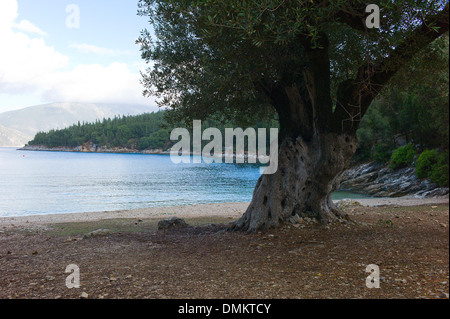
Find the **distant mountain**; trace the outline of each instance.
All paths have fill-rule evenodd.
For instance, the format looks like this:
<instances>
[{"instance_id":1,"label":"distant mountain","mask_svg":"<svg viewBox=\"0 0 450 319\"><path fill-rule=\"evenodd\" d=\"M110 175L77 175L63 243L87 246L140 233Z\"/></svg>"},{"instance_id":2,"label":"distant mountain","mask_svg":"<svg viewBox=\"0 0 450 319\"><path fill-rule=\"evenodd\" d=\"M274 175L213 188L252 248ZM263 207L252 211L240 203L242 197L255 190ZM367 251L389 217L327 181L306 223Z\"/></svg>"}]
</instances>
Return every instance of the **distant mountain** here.
<instances>
[{"instance_id":1,"label":"distant mountain","mask_svg":"<svg viewBox=\"0 0 450 319\"><path fill-rule=\"evenodd\" d=\"M140 105L109 104L69 103L53 103L43 105L33 106L18 110L0 113L0 146L22 146L32 139L37 132L42 131L46 132L52 129L62 129L78 122L93 122L98 119L109 118L119 115L135 115L155 111L155 107Z\"/></svg>"},{"instance_id":2,"label":"distant mountain","mask_svg":"<svg viewBox=\"0 0 450 319\"><path fill-rule=\"evenodd\" d=\"M5 127L1 125L0 126L0 146L3 147L12 147L21 146L28 142L28 141L32 139L32 136L27 135L17 130Z\"/></svg>"}]
</instances>

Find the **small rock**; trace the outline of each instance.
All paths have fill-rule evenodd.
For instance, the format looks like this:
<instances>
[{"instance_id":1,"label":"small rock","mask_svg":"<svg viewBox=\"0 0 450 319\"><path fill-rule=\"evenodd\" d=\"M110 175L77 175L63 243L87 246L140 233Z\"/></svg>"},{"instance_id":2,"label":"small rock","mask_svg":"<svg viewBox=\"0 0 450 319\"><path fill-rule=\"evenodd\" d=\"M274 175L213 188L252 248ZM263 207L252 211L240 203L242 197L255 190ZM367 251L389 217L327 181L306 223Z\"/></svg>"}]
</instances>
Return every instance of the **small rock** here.
<instances>
[{"instance_id":1,"label":"small rock","mask_svg":"<svg viewBox=\"0 0 450 319\"><path fill-rule=\"evenodd\" d=\"M182 219L177 217L173 217L168 219L159 221L158 224L158 230L175 228L182 227L186 227L189 225Z\"/></svg>"},{"instance_id":2,"label":"small rock","mask_svg":"<svg viewBox=\"0 0 450 319\"><path fill-rule=\"evenodd\" d=\"M82 294L80 296L81 299L86 299L90 296L85 292L82 292Z\"/></svg>"},{"instance_id":3,"label":"small rock","mask_svg":"<svg viewBox=\"0 0 450 319\"><path fill-rule=\"evenodd\" d=\"M440 223L441 226L445 228L448 226L444 223Z\"/></svg>"},{"instance_id":4,"label":"small rock","mask_svg":"<svg viewBox=\"0 0 450 319\"><path fill-rule=\"evenodd\" d=\"M336 206L341 209L342 209L354 206L362 206L361 203L355 200L347 199L342 199L336 203Z\"/></svg>"},{"instance_id":5,"label":"small rock","mask_svg":"<svg viewBox=\"0 0 450 319\"><path fill-rule=\"evenodd\" d=\"M111 232L111 231L107 229L98 229L84 235L83 237L84 239L92 237L106 236L112 233Z\"/></svg>"},{"instance_id":6,"label":"small rock","mask_svg":"<svg viewBox=\"0 0 450 319\"><path fill-rule=\"evenodd\" d=\"M54 276L47 275L49 276L46 276L46 280L48 281L52 281L56 279L55 278Z\"/></svg>"},{"instance_id":7,"label":"small rock","mask_svg":"<svg viewBox=\"0 0 450 319\"><path fill-rule=\"evenodd\" d=\"M289 218L289 222L293 224L295 224L299 223L300 218L298 214L296 214L294 215Z\"/></svg>"}]
</instances>

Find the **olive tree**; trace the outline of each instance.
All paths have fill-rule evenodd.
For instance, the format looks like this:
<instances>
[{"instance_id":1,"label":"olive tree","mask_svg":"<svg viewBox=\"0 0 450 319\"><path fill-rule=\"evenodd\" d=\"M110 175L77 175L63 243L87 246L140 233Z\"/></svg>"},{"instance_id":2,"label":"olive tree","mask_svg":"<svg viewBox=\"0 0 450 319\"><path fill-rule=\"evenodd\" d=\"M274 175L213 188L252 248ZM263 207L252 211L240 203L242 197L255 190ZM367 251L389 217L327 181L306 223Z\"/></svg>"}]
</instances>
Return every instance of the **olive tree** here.
<instances>
[{"instance_id":1,"label":"olive tree","mask_svg":"<svg viewBox=\"0 0 450 319\"><path fill-rule=\"evenodd\" d=\"M235 229L254 230L276 226L294 214L316 218L325 223L344 217L331 200L331 193L339 187L339 175L347 168L358 143L356 133L360 122L371 103L393 76L408 64L417 53L448 31L448 5L447 1L391 0L374 1L380 10L379 28L372 28L377 12L366 5L365 1L258 0L140 0L140 15L148 16L152 29L143 31L137 42L141 45L142 56L151 66L141 75L146 95L158 96L160 105L168 107L175 120L203 119L218 114L227 119L242 120L273 113L277 115L279 127L278 171L274 174L262 175L257 182L250 205L240 220L234 224Z\"/></svg>"}]
</instances>

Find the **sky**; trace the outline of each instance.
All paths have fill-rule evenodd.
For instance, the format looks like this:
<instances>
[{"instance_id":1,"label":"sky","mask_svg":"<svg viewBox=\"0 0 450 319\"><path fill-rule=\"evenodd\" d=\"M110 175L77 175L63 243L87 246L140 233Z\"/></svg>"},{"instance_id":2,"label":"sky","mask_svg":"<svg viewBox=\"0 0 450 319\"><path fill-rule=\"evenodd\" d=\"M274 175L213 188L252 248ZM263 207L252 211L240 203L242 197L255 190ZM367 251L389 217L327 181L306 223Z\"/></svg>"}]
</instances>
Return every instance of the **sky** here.
<instances>
[{"instance_id":1,"label":"sky","mask_svg":"<svg viewBox=\"0 0 450 319\"><path fill-rule=\"evenodd\" d=\"M146 66L140 55L139 46L134 43L142 30L149 27L146 17L137 16L137 0L0 0L0 113L40 104L60 102L112 103L148 105L156 110L154 99L142 96L143 87L140 83L140 70L145 70Z\"/></svg>"}]
</instances>

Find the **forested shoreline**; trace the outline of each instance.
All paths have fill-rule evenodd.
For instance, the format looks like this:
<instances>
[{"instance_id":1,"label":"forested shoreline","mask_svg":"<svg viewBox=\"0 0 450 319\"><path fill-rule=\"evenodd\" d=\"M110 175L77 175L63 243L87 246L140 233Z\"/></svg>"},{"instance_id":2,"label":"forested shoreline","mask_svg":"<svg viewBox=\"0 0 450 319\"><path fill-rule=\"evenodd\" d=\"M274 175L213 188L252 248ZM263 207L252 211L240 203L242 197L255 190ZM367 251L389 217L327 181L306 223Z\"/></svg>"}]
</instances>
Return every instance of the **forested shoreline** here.
<instances>
[{"instance_id":1,"label":"forested shoreline","mask_svg":"<svg viewBox=\"0 0 450 319\"><path fill-rule=\"evenodd\" d=\"M54 130L47 132L40 132L35 135L35 138L26 145L35 145L44 146L48 148L55 148L60 147L75 148L90 143L100 146L113 149L118 147L142 150L149 148L156 149L164 148L169 141L169 128L164 118L164 112L155 112L153 113L146 113L135 116L118 116L91 123L78 123L64 129Z\"/></svg>"}]
</instances>

